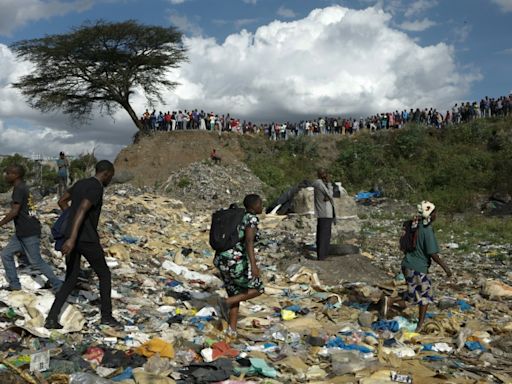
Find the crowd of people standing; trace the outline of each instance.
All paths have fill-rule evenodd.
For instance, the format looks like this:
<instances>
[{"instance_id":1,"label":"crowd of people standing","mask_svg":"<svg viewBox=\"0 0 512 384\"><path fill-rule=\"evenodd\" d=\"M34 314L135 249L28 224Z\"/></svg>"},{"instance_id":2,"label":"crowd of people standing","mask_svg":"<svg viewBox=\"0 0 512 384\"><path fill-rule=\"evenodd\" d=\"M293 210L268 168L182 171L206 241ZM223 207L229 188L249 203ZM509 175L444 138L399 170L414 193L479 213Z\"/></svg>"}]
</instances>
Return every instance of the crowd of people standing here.
<instances>
[{"instance_id":1,"label":"crowd of people standing","mask_svg":"<svg viewBox=\"0 0 512 384\"><path fill-rule=\"evenodd\" d=\"M485 97L479 101L458 103L444 113L433 108L420 109L420 108L376 114L366 117L355 118L347 117L323 117L295 122L287 122L255 123L235 118L227 114L218 114L195 109L191 111L183 110L164 113L146 110L140 120L147 131L204 130L220 132L236 132L242 134L263 134L271 140L284 140L294 136L311 136L321 134L354 134L364 129L372 131L394 128L399 128L408 123L414 123L441 128L448 125L464 123L476 119L512 115L512 95L495 98Z\"/></svg>"}]
</instances>

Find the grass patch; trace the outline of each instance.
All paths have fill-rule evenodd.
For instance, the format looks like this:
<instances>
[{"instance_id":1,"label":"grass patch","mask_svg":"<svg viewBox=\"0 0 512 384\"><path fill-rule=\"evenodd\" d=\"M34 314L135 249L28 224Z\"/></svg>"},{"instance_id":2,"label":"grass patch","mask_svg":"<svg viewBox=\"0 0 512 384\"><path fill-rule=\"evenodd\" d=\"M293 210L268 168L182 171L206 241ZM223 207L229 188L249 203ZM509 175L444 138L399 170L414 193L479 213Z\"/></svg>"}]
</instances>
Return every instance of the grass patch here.
<instances>
[{"instance_id":1,"label":"grass patch","mask_svg":"<svg viewBox=\"0 0 512 384\"><path fill-rule=\"evenodd\" d=\"M282 141L273 142L263 138L252 138L245 140L241 139L241 144L247 155L245 162L249 167L267 186L265 193L269 201L273 201L287 189L305 179L311 179L315 177L317 163L319 156L317 143L309 138L305 137L300 137Z\"/></svg>"},{"instance_id":2,"label":"grass patch","mask_svg":"<svg viewBox=\"0 0 512 384\"><path fill-rule=\"evenodd\" d=\"M441 242L453 242L457 243L462 247L466 247L483 242L489 242L493 244L508 244L512 243L512 220L508 217L494 217L473 213L468 213L463 216L439 215L435 223L436 235Z\"/></svg>"},{"instance_id":3,"label":"grass patch","mask_svg":"<svg viewBox=\"0 0 512 384\"><path fill-rule=\"evenodd\" d=\"M186 188L191 185L191 183L190 179L186 177L181 177L177 184L177 186L180 188Z\"/></svg>"}]
</instances>

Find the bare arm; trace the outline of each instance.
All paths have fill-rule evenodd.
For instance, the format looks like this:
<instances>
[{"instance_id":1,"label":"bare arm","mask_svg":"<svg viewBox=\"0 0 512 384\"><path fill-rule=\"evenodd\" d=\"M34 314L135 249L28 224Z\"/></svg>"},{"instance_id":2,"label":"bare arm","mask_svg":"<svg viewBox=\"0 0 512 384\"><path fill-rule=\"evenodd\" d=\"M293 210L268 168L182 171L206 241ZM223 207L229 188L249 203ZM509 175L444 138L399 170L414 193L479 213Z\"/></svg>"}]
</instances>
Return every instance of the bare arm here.
<instances>
[{"instance_id":1,"label":"bare arm","mask_svg":"<svg viewBox=\"0 0 512 384\"><path fill-rule=\"evenodd\" d=\"M86 214L88 210L92 207L92 203L88 199L83 199L73 219L71 227L71 233L69 239L63 244L62 249L62 253L66 254L70 253L75 246L78 235L79 230L83 223Z\"/></svg>"},{"instance_id":2,"label":"bare arm","mask_svg":"<svg viewBox=\"0 0 512 384\"><path fill-rule=\"evenodd\" d=\"M254 248L254 243L256 235L256 228L250 227L245 229L245 246L249 259L250 264L251 266L251 270L253 277L259 277L259 270L257 266Z\"/></svg>"},{"instance_id":3,"label":"bare arm","mask_svg":"<svg viewBox=\"0 0 512 384\"><path fill-rule=\"evenodd\" d=\"M449 278L450 277L452 276L452 273L450 269L446 264L441 258L438 254L434 254L432 255L431 256L432 260L434 260L437 264L441 266Z\"/></svg>"},{"instance_id":4,"label":"bare arm","mask_svg":"<svg viewBox=\"0 0 512 384\"><path fill-rule=\"evenodd\" d=\"M0 227L6 224L11 221L18 216L19 212L20 212L21 206L19 203L12 203L10 211L8 212L2 220L0 220Z\"/></svg>"},{"instance_id":5,"label":"bare arm","mask_svg":"<svg viewBox=\"0 0 512 384\"><path fill-rule=\"evenodd\" d=\"M60 199L59 198L58 204L62 211L66 210L69 206L69 202L71 201L71 195L67 190Z\"/></svg>"}]
</instances>

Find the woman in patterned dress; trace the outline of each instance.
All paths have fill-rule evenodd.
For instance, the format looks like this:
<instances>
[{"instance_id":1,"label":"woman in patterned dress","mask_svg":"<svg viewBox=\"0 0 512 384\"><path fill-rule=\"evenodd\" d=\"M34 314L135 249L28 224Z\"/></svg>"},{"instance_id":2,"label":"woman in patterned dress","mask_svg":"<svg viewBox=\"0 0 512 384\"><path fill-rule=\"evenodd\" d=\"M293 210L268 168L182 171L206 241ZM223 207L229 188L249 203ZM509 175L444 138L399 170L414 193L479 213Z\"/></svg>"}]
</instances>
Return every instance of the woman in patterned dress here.
<instances>
[{"instance_id":1,"label":"woman in patterned dress","mask_svg":"<svg viewBox=\"0 0 512 384\"><path fill-rule=\"evenodd\" d=\"M419 310L418 315L418 322L416 331L420 332L424 323L428 307L433 301L432 285L430 277L428 273L432 260L441 266L448 278L453 275L450 269L439 255L440 249L432 227L437 215L436 206L432 203L427 201L423 201L417 206L418 210L418 233L414 250L405 253L402 263L402 269L407 285L407 290L402 298L395 298L383 297L381 303L381 317L386 318L388 308L394 304L398 304L401 308L405 308L407 302L418 305Z\"/></svg>"},{"instance_id":2,"label":"woman in patterned dress","mask_svg":"<svg viewBox=\"0 0 512 384\"><path fill-rule=\"evenodd\" d=\"M229 324L228 334L236 335L239 307L240 302L252 299L260 295L264 292L264 287L260 277L260 272L256 262L254 247L255 242L258 240L258 226L259 220L257 215L262 213L262 200L259 195L251 194L244 197L244 205L246 212L239 226L239 241L233 248L226 251L217 253L214 259L214 264L218 269L225 286L228 295L228 299L221 299L219 303L220 309L224 318Z\"/></svg>"}]
</instances>

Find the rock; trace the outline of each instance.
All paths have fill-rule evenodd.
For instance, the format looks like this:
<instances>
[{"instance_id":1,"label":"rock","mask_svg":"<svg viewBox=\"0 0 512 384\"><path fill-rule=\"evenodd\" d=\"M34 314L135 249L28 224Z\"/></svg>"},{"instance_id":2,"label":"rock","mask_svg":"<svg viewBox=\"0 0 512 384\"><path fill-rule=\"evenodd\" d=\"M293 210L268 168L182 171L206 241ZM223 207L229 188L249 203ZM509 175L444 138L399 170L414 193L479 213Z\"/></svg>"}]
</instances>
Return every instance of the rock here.
<instances>
[{"instance_id":1,"label":"rock","mask_svg":"<svg viewBox=\"0 0 512 384\"><path fill-rule=\"evenodd\" d=\"M303 188L298 191L293 198L292 203L292 211L297 214L305 214L314 215L315 211L314 204L314 187L306 187L308 188Z\"/></svg>"},{"instance_id":2,"label":"rock","mask_svg":"<svg viewBox=\"0 0 512 384\"><path fill-rule=\"evenodd\" d=\"M131 172L126 170L122 170L117 172L116 173L114 177L113 176L112 183L115 184L123 184L132 181L134 178L134 174Z\"/></svg>"},{"instance_id":3,"label":"rock","mask_svg":"<svg viewBox=\"0 0 512 384\"><path fill-rule=\"evenodd\" d=\"M371 327L373 320L373 316L371 312L365 311L366 312L361 312L358 318L358 321L361 326L365 328L371 328Z\"/></svg>"}]
</instances>

